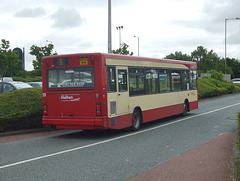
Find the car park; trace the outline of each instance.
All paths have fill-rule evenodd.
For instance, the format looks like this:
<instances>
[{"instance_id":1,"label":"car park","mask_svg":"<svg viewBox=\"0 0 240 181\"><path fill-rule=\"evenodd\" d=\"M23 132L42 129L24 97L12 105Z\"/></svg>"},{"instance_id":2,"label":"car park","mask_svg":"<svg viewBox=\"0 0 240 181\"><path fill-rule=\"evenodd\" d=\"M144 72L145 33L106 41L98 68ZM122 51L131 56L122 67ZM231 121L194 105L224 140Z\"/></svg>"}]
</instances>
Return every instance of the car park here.
<instances>
[{"instance_id":1,"label":"car park","mask_svg":"<svg viewBox=\"0 0 240 181\"><path fill-rule=\"evenodd\" d=\"M28 84L23 82L16 81L12 81L14 82L0 82L0 94L7 92L10 92L18 89L31 88L33 87Z\"/></svg>"},{"instance_id":2,"label":"car park","mask_svg":"<svg viewBox=\"0 0 240 181\"><path fill-rule=\"evenodd\" d=\"M27 84L31 85L33 87L42 87L42 82L27 82Z\"/></svg>"}]
</instances>

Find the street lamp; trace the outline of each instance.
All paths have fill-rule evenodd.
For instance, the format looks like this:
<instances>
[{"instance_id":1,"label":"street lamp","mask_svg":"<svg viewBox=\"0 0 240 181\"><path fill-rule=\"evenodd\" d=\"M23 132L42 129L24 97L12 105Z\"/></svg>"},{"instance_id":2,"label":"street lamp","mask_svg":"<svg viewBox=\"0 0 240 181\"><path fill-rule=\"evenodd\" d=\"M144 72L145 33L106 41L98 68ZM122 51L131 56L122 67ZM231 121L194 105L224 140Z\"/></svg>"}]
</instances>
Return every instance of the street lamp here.
<instances>
[{"instance_id":1,"label":"street lamp","mask_svg":"<svg viewBox=\"0 0 240 181\"><path fill-rule=\"evenodd\" d=\"M123 28L123 26L117 26L116 29L119 30L119 44L120 44L119 48L121 48L121 31Z\"/></svg>"},{"instance_id":2,"label":"street lamp","mask_svg":"<svg viewBox=\"0 0 240 181\"><path fill-rule=\"evenodd\" d=\"M240 20L240 18L238 17L234 18L231 18L225 19L225 75L226 73L226 58L227 54L226 56L227 50L226 51L227 46L226 48L227 44L227 20Z\"/></svg>"},{"instance_id":3,"label":"street lamp","mask_svg":"<svg viewBox=\"0 0 240 181\"><path fill-rule=\"evenodd\" d=\"M139 55L139 37L135 36L133 37L138 39L138 57Z\"/></svg>"},{"instance_id":4,"label":"street lamp","mask_svg":"<svg viewBox=\"0 0 240 181\"><path fill-rule=\"evenodd\" d=\"M111 24L111 0L108 0L108 53L112 53L112 30L111 27L112 29Z\"/></svg>"}]
</instances>

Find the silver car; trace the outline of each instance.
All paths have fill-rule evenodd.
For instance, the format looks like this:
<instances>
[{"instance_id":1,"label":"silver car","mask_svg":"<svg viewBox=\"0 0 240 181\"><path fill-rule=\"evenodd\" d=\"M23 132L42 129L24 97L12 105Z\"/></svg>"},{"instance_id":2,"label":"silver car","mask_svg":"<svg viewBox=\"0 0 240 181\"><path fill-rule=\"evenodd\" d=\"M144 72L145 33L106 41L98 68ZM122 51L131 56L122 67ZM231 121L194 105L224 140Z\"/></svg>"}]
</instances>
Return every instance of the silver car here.
<instances>
[{"instance_id":1,"label":"silver car","mask_svg":"<svg viewBox=\"0 0 240 181\"><path fill-rule=\"evenodd\" d=\"M9 92L13 91L17 89L31 88L33 87L28 84L23 82L16 81L12 81L14 82L0 82L0 94L5 92Z\"/></svg>"},{"instance_id":2,"label":"silver car","mask_svg":"<svg viewBox=\"0 0 240 181\"><path fill-rule=\"evenodd\" d=\"M27 84L31 85L33 87L42 87L42 82L27 82Z\"/></svg>"}]
</instances>

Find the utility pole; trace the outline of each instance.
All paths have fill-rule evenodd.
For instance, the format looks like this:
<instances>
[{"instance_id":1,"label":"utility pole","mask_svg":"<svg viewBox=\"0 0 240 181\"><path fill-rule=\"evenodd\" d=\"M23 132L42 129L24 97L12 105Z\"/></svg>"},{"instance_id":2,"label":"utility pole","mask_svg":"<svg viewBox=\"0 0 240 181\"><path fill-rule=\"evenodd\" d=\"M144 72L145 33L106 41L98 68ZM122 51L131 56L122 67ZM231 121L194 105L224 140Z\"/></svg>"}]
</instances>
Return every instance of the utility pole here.
<instances>
[{"instance_id":1,"label":"utility pole","mask_svg":"<svg viewBox=\"0 0 240 181\"><path fill-rule=\"evenodd\" d=\"M111 0L108 0L108 53L112 53L112 38L111 23Z\"/></svg>"}]
</instances>

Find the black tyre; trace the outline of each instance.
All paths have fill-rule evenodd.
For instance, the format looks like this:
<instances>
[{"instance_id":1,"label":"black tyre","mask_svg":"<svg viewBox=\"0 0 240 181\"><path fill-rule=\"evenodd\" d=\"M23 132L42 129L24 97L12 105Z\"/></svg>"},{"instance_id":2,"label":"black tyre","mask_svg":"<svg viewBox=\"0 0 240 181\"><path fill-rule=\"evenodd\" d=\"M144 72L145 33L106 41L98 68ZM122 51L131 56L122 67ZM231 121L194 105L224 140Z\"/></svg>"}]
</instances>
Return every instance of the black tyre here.
<instances>
[{"instance_id":1,"label":"black tyre","mask_svg":"<svg viewBox=\"0 0 240 181\"><path fill-rule=\"evenodd\" d=\"M135 110L132 116L132 125L131 129L132 131L136 131L139 130L140 126L141 126L141 122L142 122L141 116L139 112L140 111Z\"/></svg>"},{"instance_id":2,"label":"black tyre","mask_svg":"<svg viewBox=\"0 0 240 181\"><path fill-rule=\"evenodd\" d=\"M188 105L186 101L185 100L183 107L183 113L180 115L183 117L187 115L188 109Z\"/></svg>"}]
</instances>

